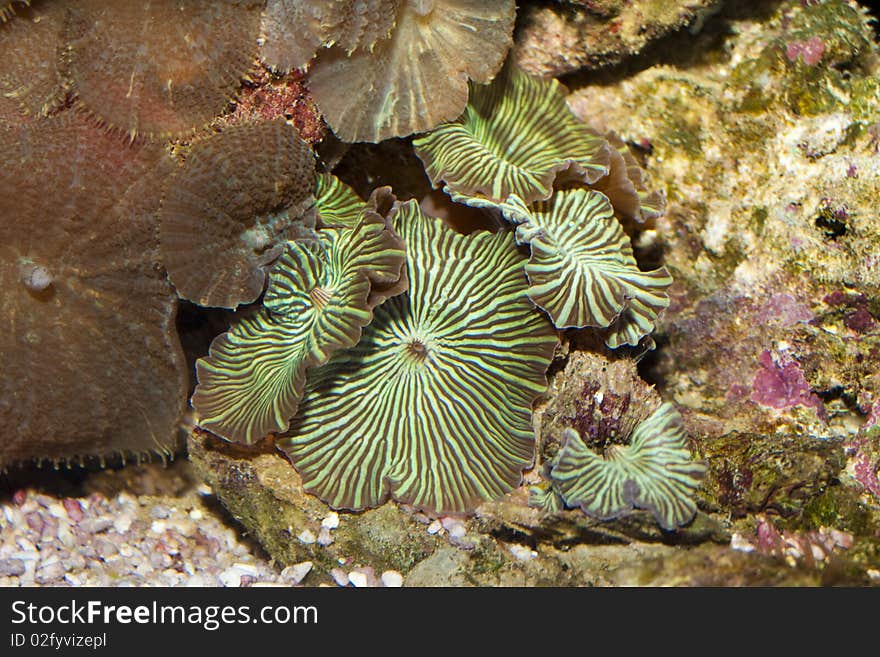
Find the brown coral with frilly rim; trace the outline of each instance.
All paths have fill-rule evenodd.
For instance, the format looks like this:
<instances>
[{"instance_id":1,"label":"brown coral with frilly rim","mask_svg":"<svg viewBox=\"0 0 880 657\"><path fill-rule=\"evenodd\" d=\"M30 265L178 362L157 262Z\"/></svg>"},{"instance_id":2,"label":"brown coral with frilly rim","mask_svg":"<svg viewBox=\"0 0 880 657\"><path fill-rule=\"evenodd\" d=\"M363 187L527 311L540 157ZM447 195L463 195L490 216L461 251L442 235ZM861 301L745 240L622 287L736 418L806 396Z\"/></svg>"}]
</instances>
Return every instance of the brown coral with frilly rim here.
<instances>
[{"instance_id":1,"label":"brown coral with frilly rim","mask_svg":"<svg viewBox=\"0 0 880 657\"><path fill-rule=\"evenodd\" d=\"M11 20L0 29L0 59L3 63L3 68L0 72L0 93L25 113L32 116L45 115L58 107L64 99L67 84L64 72L64 41L63 34L67 9L65 4L60 2L43 1L33 3L32 7L8 11Z\"/></svg>"},{"instance_id":2,"label":"brown coral with frilly rim","mask_svg":"<svg viewBox=\"0 0 880 657\"><path fill-rule=\"evenodd\" d=\"M378 40L386 38L394 26L398 10L403 0L371 0L367 2L353 2L349 0L268 0L262 19L262 38L261 57L266 64L275 70L285 72L293 69L306 67L319 48L336 45L350 53L356 49L371 50Z\"/></svg>"},{"instance_id":3,"label":"brown coral with frilly rim","mask_svg":"<svg viewBox=\"0 0 880 657\"><path fill-rule=\"evenodd\" d=\"M132 136L171 137L183 135L206 123L223 111L251 64L257 48L261 3L254 0L156 0L146 3L111 0L82 0L70 5L69 43L70 73L74 88L82 104L91 112L112 127Z\"/></svg>"},{"instance_id":4,"label":"brown coral with frilly rim","mask_svg":"<svg viewBox=\"0 0 880 657\"><path fill-rule=\"evenodd\" d=\"M310 90L329 125L340 139L351 142L373 142L424 131L455 118L464 110L468 97L468 80L487 84L499 70L512 43L515 8L513 0L490 2L479 0L372 0L369 5L396 6L394 26L385 38L378 38L382 30L373 28L367 41L364 37L320 51L310 69Z\"/></svg>"},{"instance_id":5,"label":"brown coral with frilly rim","mask_svg":"<svg viewBox=\"0 0 880 657\"><path fill-rule=\"evenodd\" d=\"M197 141L191 146L185 163L170 182L160 214L160 237L162 258L171 280L181 297L203 306L231 308L255 301L263 291L267 269L282 252L285 241L314 226L314 218L310 212L316 180L314 155L295 129L282 119L267 122L230 126L220 133Z\"/></svg>"},{"instance_id":6,"label":"brown coral with frilly rim","mask_svg":"<svg viewBox=\"0 0 880 657\"><path fill-rule=\"evenodd\" d=\"M162 149L141 144L127 144L74 113L21 128L0 128L0 241L0 361L4 375L0 379L0 421L5 433L0 445L0 467L32 458L66 461L91 456L171 451L185 404L188 374L174 326L177 301L158 261L155 219L165 160Z\"/></svg>"}]
</instances>

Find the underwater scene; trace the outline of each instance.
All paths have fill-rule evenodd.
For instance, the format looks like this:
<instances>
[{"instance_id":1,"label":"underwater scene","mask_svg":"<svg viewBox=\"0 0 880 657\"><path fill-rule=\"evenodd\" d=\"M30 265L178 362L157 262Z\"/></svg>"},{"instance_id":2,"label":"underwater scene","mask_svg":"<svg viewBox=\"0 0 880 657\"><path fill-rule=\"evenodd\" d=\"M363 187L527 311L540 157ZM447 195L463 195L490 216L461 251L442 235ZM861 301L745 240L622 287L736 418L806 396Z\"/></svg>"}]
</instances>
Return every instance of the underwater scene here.
<instances>
[{"instance_id":1,"label":"underwater scene","mask_svg":"<svg viewBox=\"0 0 880 657\"><path fill-rule=\"evenodd\" d=\"M846 0L0 0L0 586L669 587L880 586L880 51L876 4Z\"/></svg>"}]
</instances>

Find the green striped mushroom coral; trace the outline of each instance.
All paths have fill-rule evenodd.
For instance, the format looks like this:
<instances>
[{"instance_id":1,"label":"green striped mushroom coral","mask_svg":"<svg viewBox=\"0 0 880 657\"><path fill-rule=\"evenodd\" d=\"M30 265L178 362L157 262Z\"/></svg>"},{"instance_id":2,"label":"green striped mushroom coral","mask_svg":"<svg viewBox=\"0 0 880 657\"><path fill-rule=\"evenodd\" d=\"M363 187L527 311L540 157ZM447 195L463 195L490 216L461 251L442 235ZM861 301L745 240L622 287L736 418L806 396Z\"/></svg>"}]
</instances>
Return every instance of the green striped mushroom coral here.
<instances>
[{"instance_id":1,"label":"green striped mushroom coral","mask_svg":"<svg viewBox=\"0 0 880 657\"><path fill-rule=\"evenodd\" d=\"M361 216L365 203L354 190L332 174L323 173L318 175L315 196L315 205L318 215L317 219L321 226L330 227L347 227L355 224Z\"/></svg>"},{"instance_id":2,"label":"green striped mushroom coral","mask_svg":"<svg viewBox=\"0 0 880 657\"><path fill-rule=\"evenodd\" d=\"M318 176L315 197L315 207L318 225L324 228L351 228L357 225L364 213L376 213L388 220L395 211L396 198L389 187L376 188L367 200L363 201L352 188L330 173L323 173ZM374 280L371 287L370 300L371 307L380 304L387 298L405 291L409 287L404 267L399 277L386 281Z\"/></svg>"},{"instance_id":3,"label":"green striped mushroom coral","mask_svg":"<svg viewBox=\"0 0 880 657\"><path fill-rule=\"evenodd\" d=\"M697 511L694 495L706 470L705 465L692 459L680 416L671 404L665 402L650 416L634 428L629 445L611 445L605 449L604 458L590 449L576 431L569 429L564 432L565 445L549 465L552 488L570 508L578 506L588 515L603 520L621 517L636 508L649 510L663 529L670 531L691 521ZM549 502L553 496L545 491L533 491L532 502Z\"/></svg>"},{"instance_id":4,"label":"green striped mushroom coral","mask_svg":"<svg viewBox=\"0 0 880 657\"><path fill-rule=\"evenodd\" d=\"M389 497L435 512L463 512L513 489L522 480L522 470L533 463L534 437L531 422L532 403L546 388L545 374L557 343L556 332L525 296L527 284L522 269L522 257L510 233L458 234L438 220L425 217L414 200L403 204L395 217L395 227L407 245L408 293L393 297L377 308L358 345L310 372L305 394L288 433L277 441L302 475L305 488L335 508L358 510L378 505Z\"/></svg>"},{"instance_id":5,"label":"green striped mushroom coral","mask_svg":"<svg viewBox=\"0 0 880 657\"><path fill-rule=\"evenodd\" d=\"M297 410L308 369L325 362L336 351L357 344L363 327L373 319L373 307L385 298L373 292L372 287L392 285L400 279L404 258L403 244L380 215L367 210L353 228L320 230L315 241L288 242L285 252L270 274L271 281L259 312L241 320L212 343L208 356L197 362L198 384L192 400L199 425L228 439L249 443L255 442L270 432L283 432Z\"/></svg>"},{"instance_id":6,"label":"green striped mushroom coral","mask_svg":"<svg viewBox=\"0 0 880 657\"><path fill-rule=\"evenodd\" d=\"M549 314L558 328L611 327L605 338L608 346L615 348L623 344L637 345L641 339L652 331L658 313L670 303L666 291L672 280L665 268L644 272L639 269L628 238L616 218L608 198L599 192L583 188L557 191L551 199L528 206L515 195L500 207L506 217L517 224L517 240L530 246L531 256L525 268L530 282L528 293L531 299Z\"/></svg>"},{"instance_id":7,"label":"green striped mushroom coral","mask_svg":"<svg viewBox=\"0 0 880 657\"><path fill-rule=\"evenodd\" d=\"M530 76L512 64L507 64L489 85L471 85L469 102L462 117L415 139L414 146L433 185L438 188L441 184L454 200L471 205L490 205L504 202L510 195L516 195L526 203L550 198L556 180L594 183L610 171L611 149L607 142L575 117L568 108L559 82Z\"/></svg>"}]
</instances>

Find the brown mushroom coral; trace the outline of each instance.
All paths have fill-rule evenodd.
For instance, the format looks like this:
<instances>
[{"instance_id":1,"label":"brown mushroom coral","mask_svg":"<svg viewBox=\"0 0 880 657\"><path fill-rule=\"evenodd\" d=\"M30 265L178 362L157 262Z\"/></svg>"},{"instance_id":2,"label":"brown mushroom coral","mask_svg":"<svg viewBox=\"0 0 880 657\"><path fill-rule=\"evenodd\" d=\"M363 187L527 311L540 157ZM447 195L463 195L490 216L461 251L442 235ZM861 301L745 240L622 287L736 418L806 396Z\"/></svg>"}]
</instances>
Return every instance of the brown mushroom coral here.
<instances>
[{"instance_id":1,"label":"brown mushroom coral","mask_svg":"<svg viewBox=\"0 0 880 657\"><path fill-rule=\"evenodd\" d=\"M263 291L266 279L266 269L282 253L286 240L297 237L297 232L314 226L314 219L307 210L313 202L315 183L314 157L310 148L283 119L255 124L232 126L220 133L195 142L191 147L185 163L170 183L160 214L160 237L162 257L170 278L181 297L203 306L232 308L255 301Z\"/></svg>"},{"instance_id":2,"label":"brown mushroom coral","mask_svg":"<svg viewBox=\"0 0 880 657\"><path fill-rule=\"evenodd\" d=\"M401 0L395 3L373 0L366 5L379 3L397 6L395 24L388 37L364 46L347 47L340 45L319 52L310 70L310 88L318 105L335 134L343 140L377 142L387 138L421 132L457 117L464 110L468 97L468 80L487 84L498 71L512 42L515 7L514 0Z\"/></svg>"},{"instance_id":3,"label":"brown mushroom coral","mask_svg":"<svg viewBox=\"0 0 880 657\"><path fill-rule=\"evenodd\" d=\"M649 190L645 184L645 173L631 153L626 143L613 131L604 136L612 147L609 152L611 157L608 175L594 182L590 187L603 193L609 198L617 216L623 220L629 220L641 223L663 215L666 208L666 198L662 192Z\"/></svg>"},{"instance_id":4,"label":"brown mushroom coral","mask_svg":"<svg viewBox=\"0 0 880 657\"><path fill-rule=\"evenodd\" d=\"M368 2L353 2L349 0L268 0L262 19L262 39L261 56L264 62L273 69L284 72L306 67L319 48L335 44L349 52L357 48L371 49L378 40L387 37L395 22L401 0L372 0Z\"/></svg>"},{"instance_id":5,"label":"brown mushroom coral","mask_svg":"<svg viewBox=\"0 0 880 657\"><path fill-rule=\"evenodd\" d=\"M14 18L0 29L0 59L3 63L3 69L0 73L0 94L13 101L29 115L44 115L59 105L63 99L66 85L62 71L64 41L62 36L67 5L59 2L36 2L32 8L16 10Z\"/></svg>"},{"instance_id":6,"label":"brown mushroom coral","mask_svg":"<svg viewBox=\"0 0 880 657\"><path fill-rule=\"evenodd\" d=\"M58 461L105 455L169 451L175 443L176 430L186 402L187 370L174 326L176 299L158 262L155 222L164 157L161 149L139 144L126 144L78 116L69 114L28 127L0 129L0 329L0 423L4 434L0 446L0 468L25 459L42 458Z\"/></svg>"},{"instance_id":7,"label":"brown mushroom coral","mask_svg":"<svg viewBox=\"0 0 880 657\"><path fill-rule=\"evenodd\" d=\"M257 48L261 3L254 0L153 0L149 2L121 2L117 0L81 0L70 4L70 73L76 93L85 106L109 125L131 135L178 136L206 123L224 109L251 64Z\"/></svg>"}]
</instances>

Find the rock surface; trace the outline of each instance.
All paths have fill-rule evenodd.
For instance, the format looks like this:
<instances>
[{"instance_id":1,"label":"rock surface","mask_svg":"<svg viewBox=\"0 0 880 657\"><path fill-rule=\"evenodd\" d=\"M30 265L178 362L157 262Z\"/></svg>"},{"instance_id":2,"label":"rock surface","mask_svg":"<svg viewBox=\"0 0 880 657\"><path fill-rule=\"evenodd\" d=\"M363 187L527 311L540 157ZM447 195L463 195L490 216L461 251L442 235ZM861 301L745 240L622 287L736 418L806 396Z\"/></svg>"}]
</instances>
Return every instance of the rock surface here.
<instances>
[{"instance_id":1,"label":"rock surface","mask_svg":"<svg viewBox=\"0 0 880 657\"><path fill-rule=\"evenodd\" d=\"M816 3L783 2L731 7L712 19L696 42L654 62L616 84L588 84L569 95L573 111L603 129L614 129L642 151L655 184L668 190L668 214L637 239L644 262L660 258L673 274L672 304L661 320L656 338L660 348L642 364L642 372L682 409L691 436L710 469L702 494L703 507L746 519L763 510L782 519L782 524L815 529L823 523L858 528L865 542L876 544L880 487L877 483L880 382L876 365L880 355L877 197L878 193L877 122L880 118L877 47L865 13L855 2L832 0Z\"/></svg>"},{"instance_id":2,"label":"rock surface","mask_svg":"<svg viewBox=\"0 0 880 657\"><path fill-rule=\"evenodd\" d=\"M845 531L836 517L807 510L844 507L836 495L861 509L859 530L869 535L851 563L847 547L833 546L836 582L866 583L877 565L871 533L878 527L876 516L860 505L855 491L836 482L846 460L842 446L821 441L811 446L800 443L748 440L721 447L705 440L705 434L693 433L693 446L698 453L712 452L720 465L710 470L701 494L701 510L690 524L675 532L660 531L651 513L639 511L617 521L599 522L574 509L547 514L528 506L528 486L541 480L540 467L526 474L524 485L502 498L482 505L470 517L431 517L392 502L359 514L336 512L302 490L299 475L268 443L249 450L231 446L199 430L190 435L190 459L230 511L282 566L308 560L316 565L310 582L332 582L343 586L370 579L352 578L353 568L392 569L403 574L405 585L608 585L670 583L700 585L725 582L746 584L821 583L824 563L780 568L778 554L739 549L732 537L739 536L744 546L756 530L755 512L764 511L782 520L795 518L793 526L824 527L829 520ZM589 433L598 416L603 432L638 420L660 396L638 376L633 360L571 350L552 378L547 400L536 411L535 422L539 438L539 463L558 447L558 434L566 427L577 427ZM322 545L318 534L333 524L332 542ZM713 574L708 564L720 558L727 569ZM597 397L604 402L601 413L594 414ZM668 572L667 561L683 571Z\"/></svg>"},{"instance_id":3,"label":"rock surface","mask_svg":"<svg viewBox=\"0 0 880 657\"><path fill-rule=\"evenodd\" d=\"M560 76L582 69L593 69L618 63L625 58L642 52L648 45L671 32L687 27L695 34L709 17L720 9L722 0L651 0L636 2L627 2L623 0L587 0L582 2L575 1L537 2L524 5L520 10L514 55L523 68L534 74L550 77Z\"/></svg>"}]
</instances>

